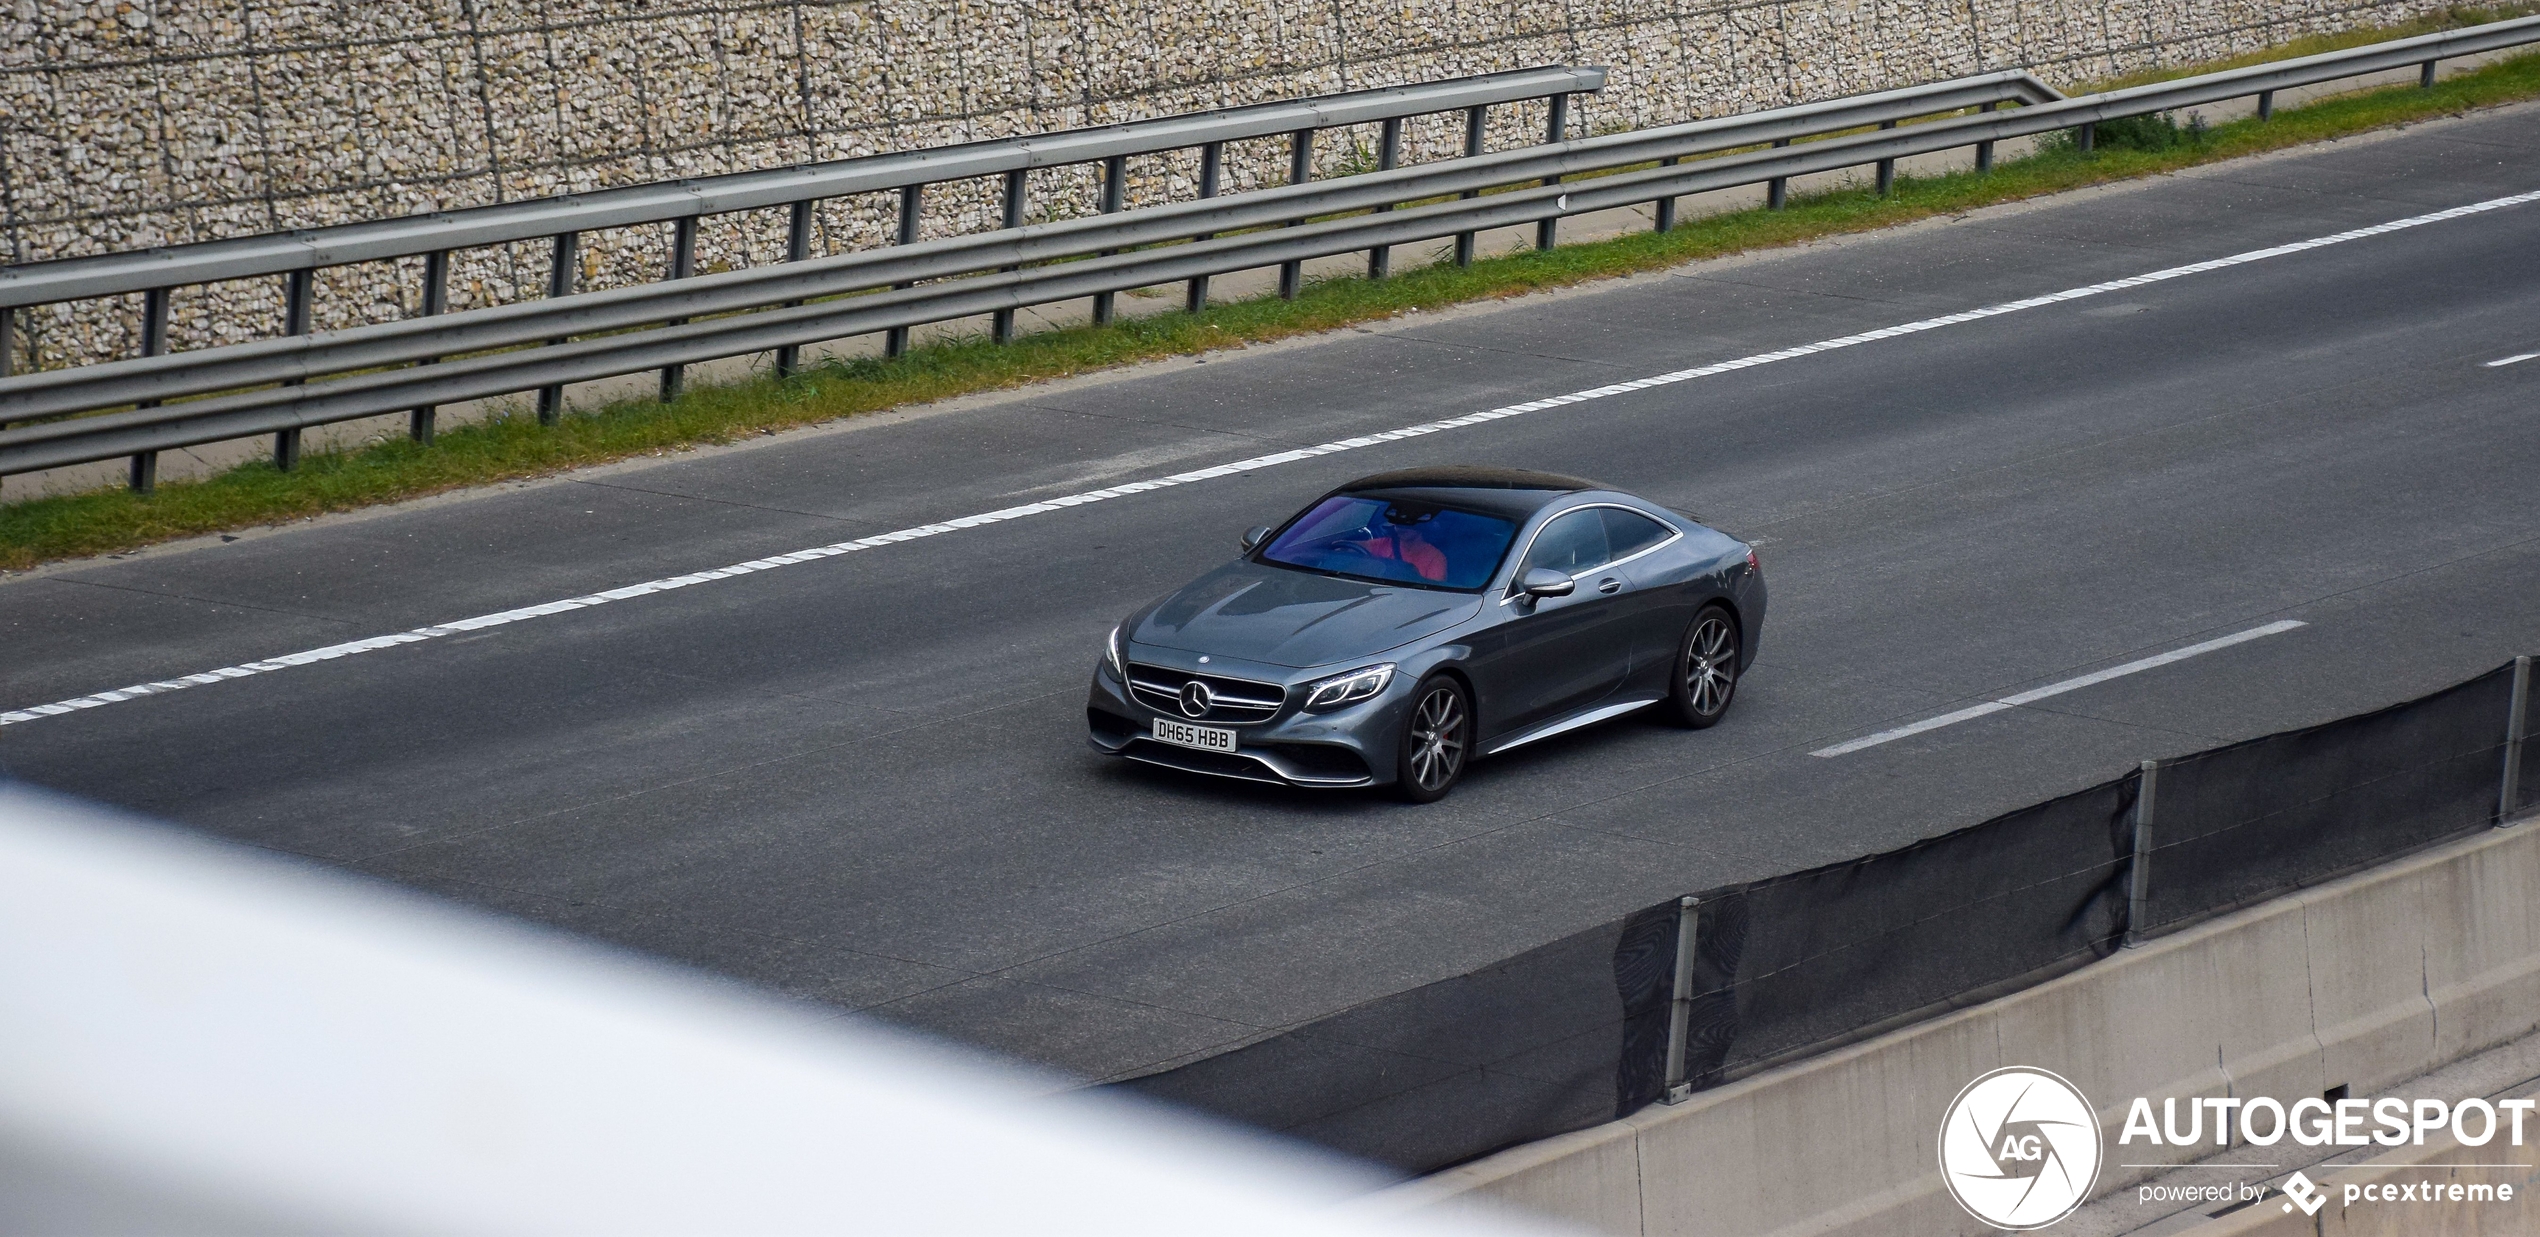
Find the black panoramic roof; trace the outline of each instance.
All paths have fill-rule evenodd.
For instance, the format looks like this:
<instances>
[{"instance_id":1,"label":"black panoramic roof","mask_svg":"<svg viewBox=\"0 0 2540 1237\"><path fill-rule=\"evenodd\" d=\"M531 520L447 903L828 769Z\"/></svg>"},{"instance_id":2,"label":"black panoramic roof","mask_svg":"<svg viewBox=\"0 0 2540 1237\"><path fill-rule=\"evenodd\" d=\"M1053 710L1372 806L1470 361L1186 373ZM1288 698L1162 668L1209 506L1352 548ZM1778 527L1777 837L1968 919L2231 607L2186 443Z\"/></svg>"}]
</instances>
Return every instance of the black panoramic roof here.
<instances>
[{"instance_id":1,"label":"black panoramic roof","mask_svg":"<svg viewBox=\"0 0 2540 1237\"><path fill-rule=\"evenodd\" d=\"M1611 488L1594 481L1566 475L1529 470L1473 465L1453 465L1399 470L1362 477L1337 489L1338 494L1364 491L1443 488L1464 489L1532 490L1560 493Z\"/></svg>"}]
</instances>

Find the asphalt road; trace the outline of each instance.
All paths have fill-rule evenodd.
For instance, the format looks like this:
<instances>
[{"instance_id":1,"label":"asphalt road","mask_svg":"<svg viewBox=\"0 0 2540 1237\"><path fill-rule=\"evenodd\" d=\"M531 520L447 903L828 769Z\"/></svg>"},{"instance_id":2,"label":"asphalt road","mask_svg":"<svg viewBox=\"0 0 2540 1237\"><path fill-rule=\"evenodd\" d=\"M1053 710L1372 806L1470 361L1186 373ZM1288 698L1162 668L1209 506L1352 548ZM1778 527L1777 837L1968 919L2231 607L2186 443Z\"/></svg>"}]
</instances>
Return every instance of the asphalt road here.
<instances>
[{"instance_id":1,"label":"asphalt road","mask_svg":"<svg viewBox=\"0 0 2540 1237\"><path fill-rule=\"evenodd\" d=\"M1666 385L0 729L0 766L17 776L1102 1078L1136 1073L1498 958L1661 897L1891 847L2116 774L2136 762L2383 705L2540 649L2540 363L2485 364L2540 348L2540 202ZM1733 359L2540 189L2540 110L2518 109L1863 238L1250 350L191 548L51 570L0 584L0 708L20 707ZM1219 783L1100 761L1082 743L1081 697L1104 631L1128 609L1232 554L1235 536L1354 474L1458 460L1584 473L1690 510L1761 544L1775 608L1732 720L1699 735L1628 719L1487 763L1439 806ZM1836 758L1810 751L1975 702L2289 617L2303 628Z\"/></svg>"}]
</instances>

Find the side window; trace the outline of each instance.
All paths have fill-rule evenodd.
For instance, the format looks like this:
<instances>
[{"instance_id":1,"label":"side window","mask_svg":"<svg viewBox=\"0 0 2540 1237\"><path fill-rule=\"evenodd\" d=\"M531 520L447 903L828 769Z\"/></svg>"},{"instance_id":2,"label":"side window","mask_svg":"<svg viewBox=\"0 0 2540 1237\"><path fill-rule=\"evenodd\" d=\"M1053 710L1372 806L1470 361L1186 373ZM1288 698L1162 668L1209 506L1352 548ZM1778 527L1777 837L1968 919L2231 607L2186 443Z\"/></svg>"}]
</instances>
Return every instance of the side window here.
<instances>
[{"instance_id":1,"label":"side window","mask_svg":"<svg viewBox=\"0 0 2540 1237\"><path fill-rule=\"evenodd\" d=\"M1598 513L1603 517L1611 558L1619 559L1638 553L1667 539L1673 530L1641 514L1617 508L1599 508Z\"/></svg>"},{"instance_id":2,"label":"side window","mask_svg":"<svg viewBox=\"0 0 2540 1237\"><path fill-rule=\"evenodd\" d=\"M1586 509L1565 513L1547 524L1534 541L1518 573L1520 578L1527 571L1539 568L1549 568L1573 575L1590 570L1611 559L1602 509Z\"/></svg>"}]
</instances>

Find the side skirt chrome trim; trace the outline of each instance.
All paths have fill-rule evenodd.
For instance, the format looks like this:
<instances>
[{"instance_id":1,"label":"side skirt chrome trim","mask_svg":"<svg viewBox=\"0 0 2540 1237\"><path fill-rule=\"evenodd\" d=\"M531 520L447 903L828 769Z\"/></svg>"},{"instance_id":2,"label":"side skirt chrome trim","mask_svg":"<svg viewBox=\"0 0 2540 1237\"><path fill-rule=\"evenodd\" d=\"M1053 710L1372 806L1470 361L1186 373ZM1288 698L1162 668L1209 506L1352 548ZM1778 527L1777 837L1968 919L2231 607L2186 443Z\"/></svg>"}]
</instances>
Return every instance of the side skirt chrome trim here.
<instances>
[{"instance_id":1,"label":"side skirt chrome trim","mask_svg":"<svg viewBox=\"0 0 2540 1237\"><path fill-rule=\"evenodd\" d=\"M1495 755L1532 742L1586 726L1659 703L1664 696L1619 703L1598 708L1547 724L1491 747L1483 754Z\"/></svg>"}]
</instances>

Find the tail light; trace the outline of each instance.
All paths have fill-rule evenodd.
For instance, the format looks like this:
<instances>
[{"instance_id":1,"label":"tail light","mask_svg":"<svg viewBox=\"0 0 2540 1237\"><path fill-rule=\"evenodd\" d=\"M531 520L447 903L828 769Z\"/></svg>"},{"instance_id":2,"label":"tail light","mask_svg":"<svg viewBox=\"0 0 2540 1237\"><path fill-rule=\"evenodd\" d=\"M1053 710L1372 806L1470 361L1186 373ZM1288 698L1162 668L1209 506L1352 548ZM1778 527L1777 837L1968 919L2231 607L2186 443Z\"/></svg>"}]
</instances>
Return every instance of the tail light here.
<instances>
[{"instance_id":1,"label":"tail light","mask_svg":"<svg viewBox=\"0 0 2540 1237\"><path fill-rule=\"evenodd\" d=\"M1754 549L1749 547L1746 557L1746 563L1751 573L1760 573L1760 562Z\"/></svg>"}]
</instances>

